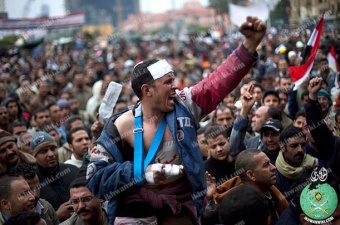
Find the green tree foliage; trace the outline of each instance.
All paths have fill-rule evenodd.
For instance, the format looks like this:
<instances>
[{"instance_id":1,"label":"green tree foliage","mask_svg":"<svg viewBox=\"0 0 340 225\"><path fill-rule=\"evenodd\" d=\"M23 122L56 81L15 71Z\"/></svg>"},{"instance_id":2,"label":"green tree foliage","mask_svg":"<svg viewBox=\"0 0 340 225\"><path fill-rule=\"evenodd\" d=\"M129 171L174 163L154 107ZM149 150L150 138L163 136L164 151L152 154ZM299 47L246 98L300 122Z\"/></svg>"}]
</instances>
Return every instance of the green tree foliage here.
<instances>
[{"instance_id":1,"label":"green tree foliage","mask_svg":"<svg viewBox=\"0 0 340 225\"><path fill-rule=\"evenodd\" d=\"M280 0L276 6L273 11L270 12L270 14L271 24L275 26L276 25L290 24L289 23L289 14L291 10L290 3L290 1L288 0Z\"/></svg>"}]
</instances>

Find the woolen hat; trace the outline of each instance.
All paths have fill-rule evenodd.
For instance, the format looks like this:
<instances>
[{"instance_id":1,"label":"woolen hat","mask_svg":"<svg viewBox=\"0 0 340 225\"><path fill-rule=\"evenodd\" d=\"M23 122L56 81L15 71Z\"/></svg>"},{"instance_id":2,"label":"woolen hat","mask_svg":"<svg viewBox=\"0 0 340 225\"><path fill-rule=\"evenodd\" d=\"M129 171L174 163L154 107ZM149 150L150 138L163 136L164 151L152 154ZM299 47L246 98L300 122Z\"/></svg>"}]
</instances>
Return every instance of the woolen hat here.
<instances>
[{"instance_id":1,"label":"woolen hat","mask_svg":"<svg viewBox=\"0 0 340 225\"><path fill-rule=\"evenodd\" d=\"M32 150L32 155L35 156L42 150L46 148L47 147L53 146L57 147L57 144L53 138L48 133L44 132L36 132L33 136L31 141L30 146Z\"/></svg>"}]
</instances>

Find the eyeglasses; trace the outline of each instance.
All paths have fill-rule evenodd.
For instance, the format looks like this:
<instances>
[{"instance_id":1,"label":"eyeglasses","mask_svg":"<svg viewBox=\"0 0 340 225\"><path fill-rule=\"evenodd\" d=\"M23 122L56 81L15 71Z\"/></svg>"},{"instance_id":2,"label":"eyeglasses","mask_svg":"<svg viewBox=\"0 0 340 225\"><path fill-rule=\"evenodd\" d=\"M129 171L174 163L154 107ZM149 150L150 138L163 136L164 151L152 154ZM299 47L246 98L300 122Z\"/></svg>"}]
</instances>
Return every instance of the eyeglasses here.
<instances>
[{"instance_id":1,"label":"eyeglasses","mask_svg":"<svg viewBox=\"0 0 340 225\"><path fill-rule=\"evenodd\" d=\"M80 200L82 203L90 202L94 197L95 196L86 196L81 198L75 199L71 199L69 200L72 205L76 205L79 204Z\"/></svg>"}]
</instances>

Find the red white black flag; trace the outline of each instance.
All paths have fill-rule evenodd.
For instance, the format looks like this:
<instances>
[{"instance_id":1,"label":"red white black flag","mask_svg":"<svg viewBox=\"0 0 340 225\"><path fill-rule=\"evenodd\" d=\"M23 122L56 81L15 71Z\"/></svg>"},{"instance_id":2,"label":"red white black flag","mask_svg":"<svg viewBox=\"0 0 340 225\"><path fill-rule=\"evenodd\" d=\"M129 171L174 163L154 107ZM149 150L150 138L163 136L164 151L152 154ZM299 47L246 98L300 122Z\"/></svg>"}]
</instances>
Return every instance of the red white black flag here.
<instances>
[{"instance_id":1,"label":"red white black flag","mask_svg":"<svg viewBox=\"0 0 340 225\"><path fill-rule=\"evenodd\" d=\"M302 62L300 66L292 66L287 68L292 79L292 80L295 84L294 90L297 90L298 88L301 84L308 76L313 66L315 57L320 43L324 21L323 14L322 15L317 24L307 44Z\"/></svg>"}]
</instances>

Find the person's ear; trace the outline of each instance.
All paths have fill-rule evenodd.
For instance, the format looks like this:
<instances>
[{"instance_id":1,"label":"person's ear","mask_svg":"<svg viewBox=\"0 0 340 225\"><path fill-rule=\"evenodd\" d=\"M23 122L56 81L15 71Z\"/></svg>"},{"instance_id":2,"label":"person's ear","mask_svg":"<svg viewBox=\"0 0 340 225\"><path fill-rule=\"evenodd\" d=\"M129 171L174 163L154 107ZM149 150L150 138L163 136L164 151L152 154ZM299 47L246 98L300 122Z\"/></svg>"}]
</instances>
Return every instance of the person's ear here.
<instances>
[{"instance_id":1,"label":"person's ear","mask_svg":"<svg viewBox=\"0 0 340 225\"><path fill-rule=\"evenodd\" d=\"M151 97L152 95L152 91L151 93L152 88L151 86L147 84L144 84L141 86L142 96L146 96Z\"/></svg>"},{"instance_id":2,"label":"person's ear","mask_svg":"<svg viewBox=\"0 0 340 225\"><path fill-rule=\"evenodd\" d=\"M8 200L4 199L3 198L0 202L0 208L7 209L5 210L10 210L11 206L10 208L10 204Z\"/></svg>"},{"instance_id":3,"label":"person's ear","mask_svg":"<svg viewBox=\"0 0 340 225\"><path fill-rule=\"evenodd\" d=\"M281 143L278 145L280 146L280 150L283 152L287 151L286 150L285 146Z\"/></svg>"},{"instance_id":4,"label":"person's ear","mask_svg":"<svg viewBox=\"0 0 340 225\"><path fill-rule=\"evenodd\" d=\"M246 175L248 178L249 179L255 182L256 180L255 175L254 177L254 172L250 170L249 169L246 173Z\"/></svg>"}]
</instances>

